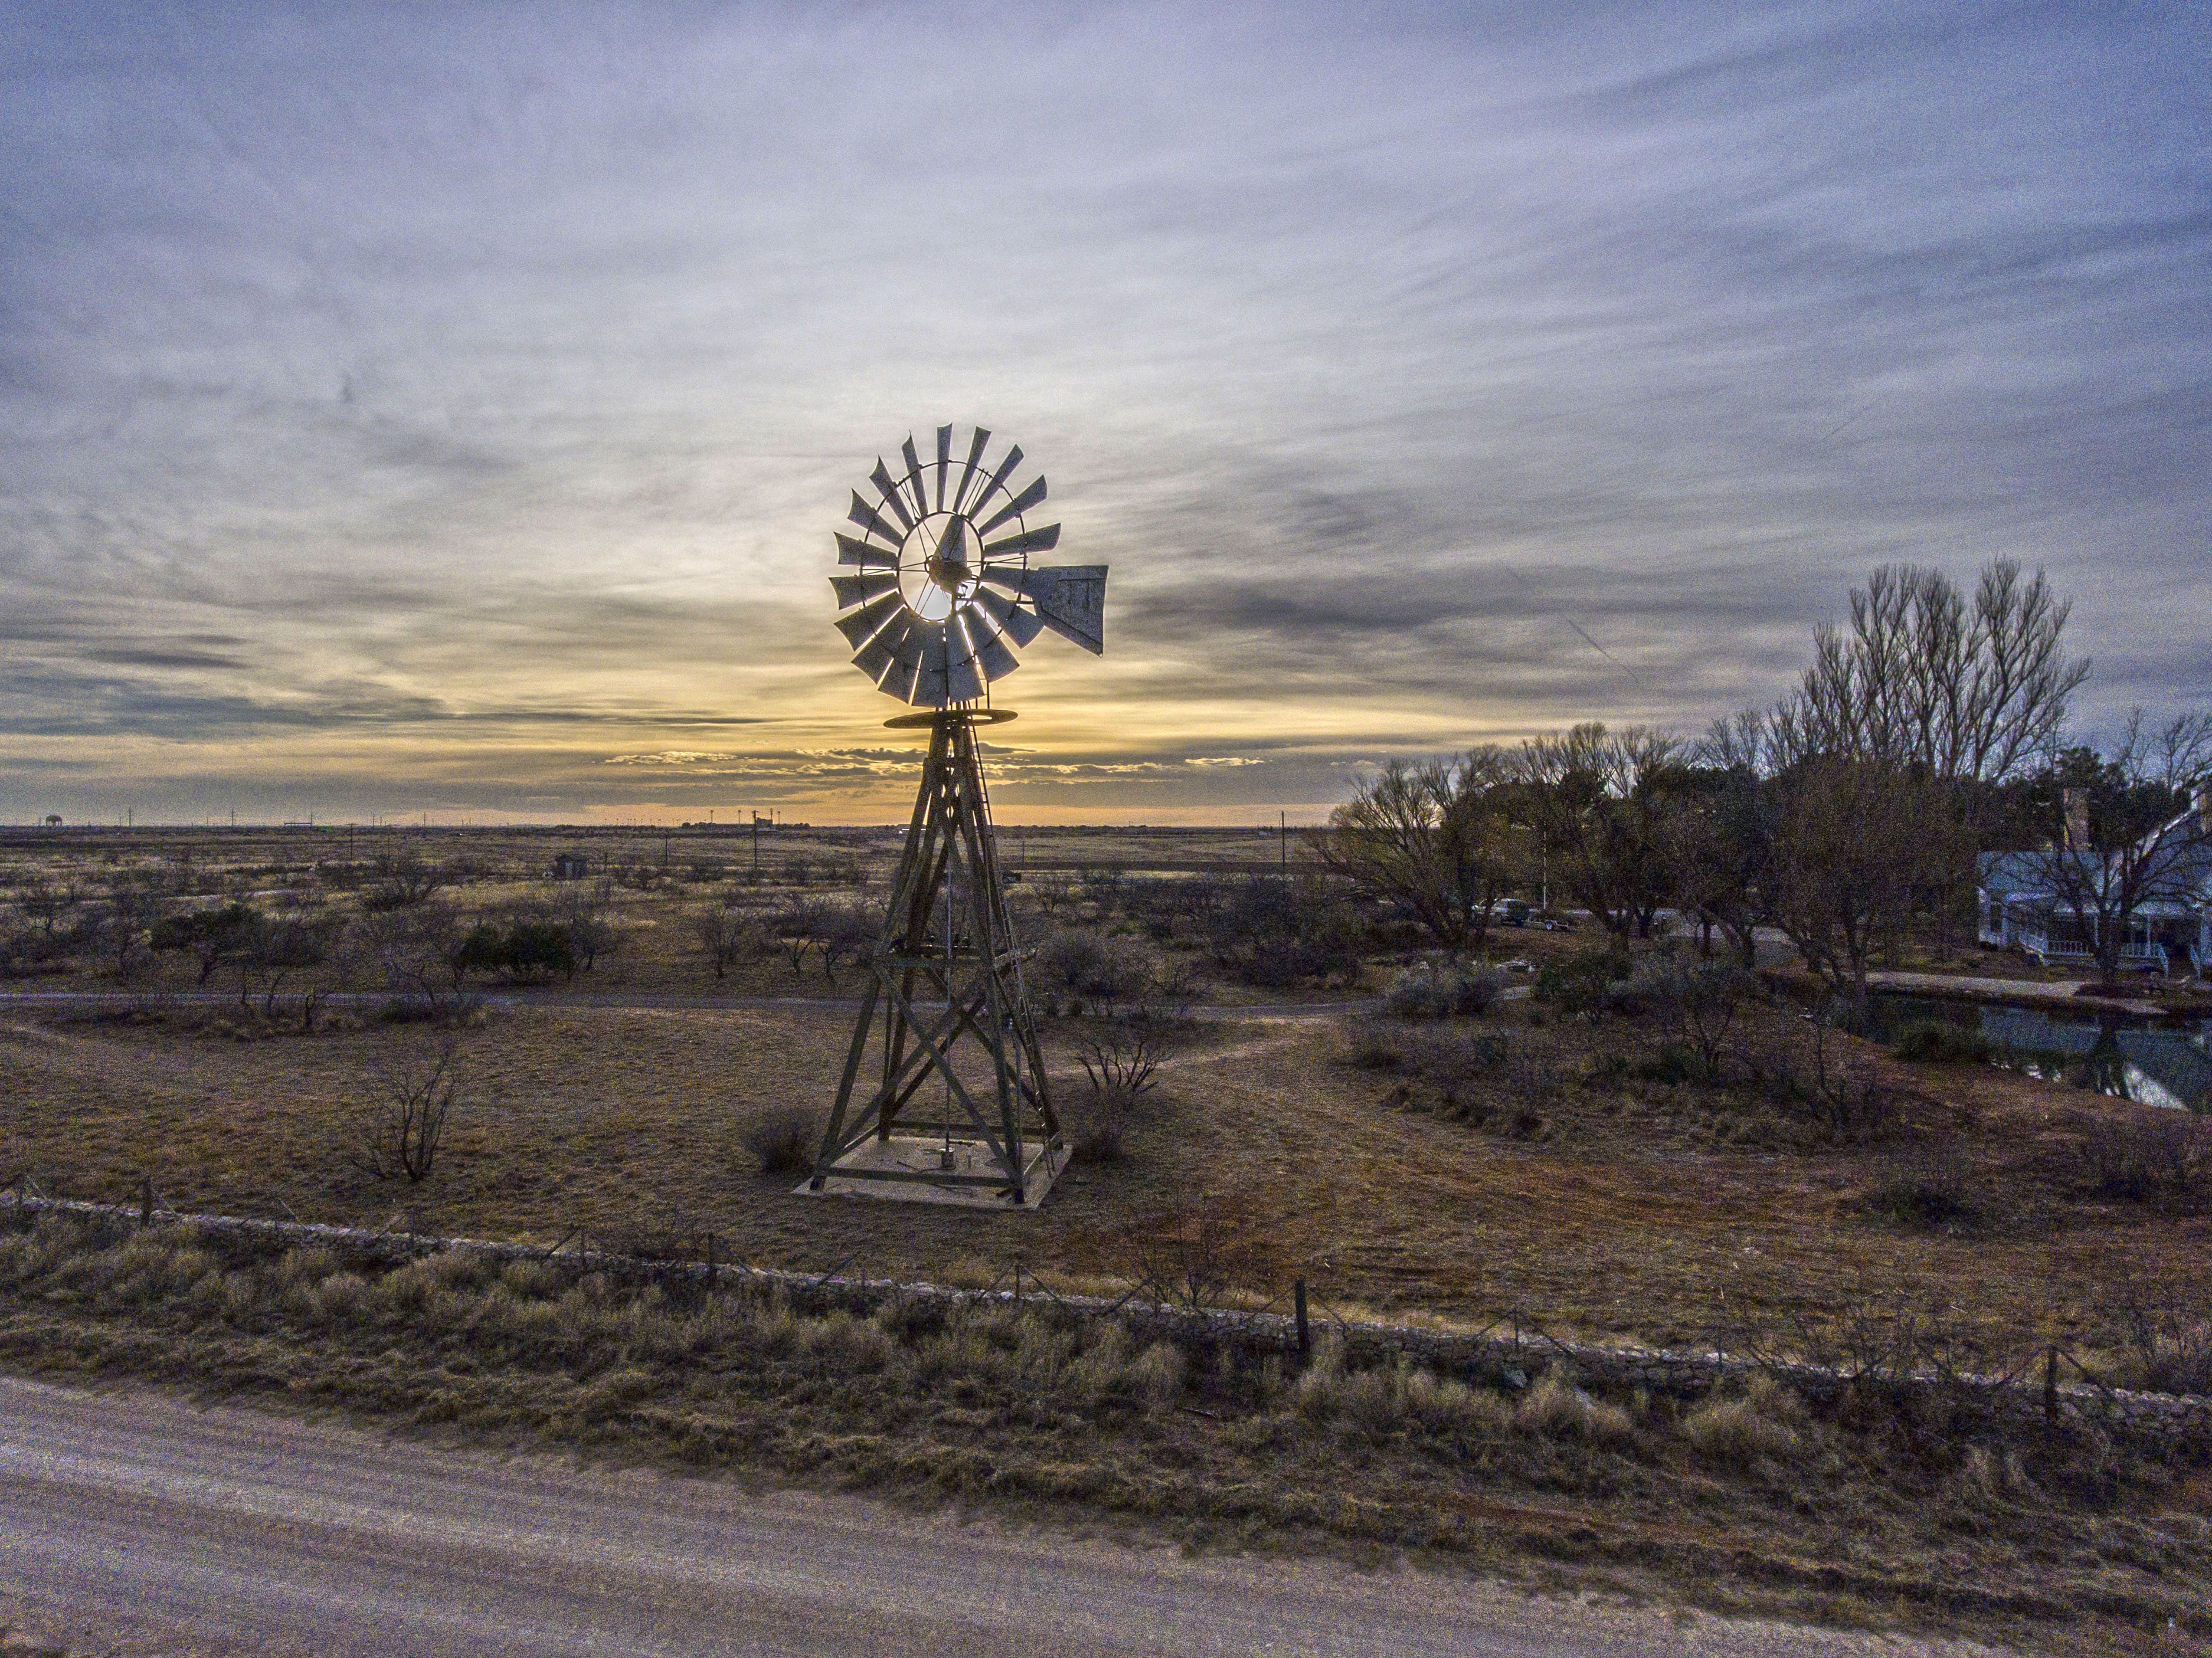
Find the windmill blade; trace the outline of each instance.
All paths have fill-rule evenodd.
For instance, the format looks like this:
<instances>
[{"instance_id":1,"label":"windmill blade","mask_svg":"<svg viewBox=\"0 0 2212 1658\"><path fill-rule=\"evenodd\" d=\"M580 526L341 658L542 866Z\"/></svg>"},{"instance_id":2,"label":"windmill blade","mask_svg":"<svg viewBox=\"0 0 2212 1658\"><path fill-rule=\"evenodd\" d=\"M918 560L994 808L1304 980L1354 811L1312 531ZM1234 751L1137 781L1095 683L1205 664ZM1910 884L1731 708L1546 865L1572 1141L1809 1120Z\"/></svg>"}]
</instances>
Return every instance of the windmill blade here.
<instances>
[{"instance_id":1,"label":"windmill blade","mask_svg":"<svg viewBox=\"0 0 2212 1658\"><path fill-rule=\"evenodd\" d=\"M973 655L987 681L994 681L1006 676L1020 665L1018 659L1006 643L999 625L982 604L972 600L963 607L961 615L973 647Z\"/></svg>"},{"instance_id":2,"label":"windmill blade","mask_svg":"<svg viewBox=\"0 0 2212 1658\"><path fill-rule=\"evenodd\" d=\"M935 491L935 504L939 510L943 510L952 427L949 425L938 429Z\"/></svg>"},{"instance_id":3,"label":"windmill blade","mask_svg":"<svg viewBox=\"0 0 2212 1658\"><path fill-rule=\"evenodd\" d=\"M853 576L839 576L830 578L841 609L864 603L885 592L896 589L899 584L896 575L887 570Z\"/></svg>"},{"instance_id":4,"label":"windmill blade","mask_svg":"<svg viewBox=\"0 0 2212 1658\"><path fill-rule=\"evenodd\" d=\"M948 520L944 533L939 542L936 555L938 561L945 564L966 567L969 562L965 519L954 515Z\"/></svg>"},{"instance_id":5,"label":"windmill blade","mask_svg":"<svg viewBox=\"0 0 2212 1658\"><path fill-rule=\"evenodd\" d=\"M996 471L966 509L969 512L980 511L983 506L1002 486L1005 481L1019 464L1023 453L1018 444L1012 447Z\"/></svg>"},{"instance_id":6,"label":"windmill blade","mask_svg":"<svg viewBox=\"0 0 2212 1658\"><path fill-rule=\"evenodd\" d=\"M958 487L956 491L952 509L957 513L963 510L969 488L978 469L982 454L991 435L988 429L975 428L974 433L969 454L964 465Z\"/></svg>"},{"instance_id":7,"label":"windmill blade","mask_svg":"<svg viewBox=\"0 0 2212 1658\"><path fill-rule=\"evenodd\" d=\"M918 706L945 707L947 672L946 625L942 622L917 621L915 631L916 670L907 700Z\"/></svg>"},{"instance_id":8,"label":"windmill blade","mask_svg":"<svg viewBox=\"0 0 2212 1658\"><path fill-rule=\"evenodd\" d=\"M1034 480L1014 498L988 520L978 527L979 533L986 534L1008 521L1026 512L1044 500L1047 493L1046 479L1040 477Z\"/></svg>"},{"instance_id":9,"label":"windmill blade","mask_svg":"<svg viewBox=\"0 0 2212 1658\"><path fill-rule=\"evenodd\" d=\"M1060 525L1054 524L1019 533L985 546L982 550L982 557L987 562L994 558L1048 551L1055 547L1060 537Z\"/></svg>"},{"instance_id":10,"label":"windmill blade","mask_svg":"<svg viewBox=\"0 0 2212 1658\"><path fill-rule=\"evenodd\" d=\"M846 535L841 533L834 533L839 549L839 564L843 564L896 569L897 559L896 552Z\"/></svg>"},{"instance_id":11,"label":"windmill blade","mask_svg":"<svg viewBox=\"0 0 2212 1658\"><path fill-rule=\"evenodd\" d=\"M863 646L852 660L871 680L880 682L888 669L901 659L902 647L905 644L912 627L909 613L902 612Z\"/></svg>"},{"instance_id":12,"label":"windmill blade","mask_svg":"<svg viewBox=\"0 0 2212 1658\"><path fill-rule=\"evenodd\" d=\"M919 665L919 656L914 658L895 657L878 683L880 689L900 702L910 701Z\"/></svg>"},{"instance_id":13,"label":"windmill blade","mask_svg":"<svg viewBox=\"0 0 2212 1658\"><path fill-rule=\"evenodd\" d=\"M907 468L906 476L902 481L912 492L917 517L926 517L930 513L922 466L918 456L913 439L910 436L903 443L902 452Z\"/></svg>"},{"instance_id":14,"label":"windmill blade","mask_svg":"<svg viewBox=\"0 0 2212 1658\"><path fill-rule=\"evenodd\" d=\"M981 698L984 692L985 679L978 662L972 655L955 657L950 663L946 677L946 699L948 704L967 702Z\"/></svg>"},{"instance_id":15,"label":"windmill blade","mask_svg":"<svg viewBox=\"0 0 2212 1658\"><path fill-rule=\"evenodd\" d=\"M1047 627L1094 654L1103 654L1103 598L1108 570L1107 565L1031 569L1025 573L1020 586Z\"/></svg>"},{"instance_id":16,"label":"windmill blade","mask_svg":"<svg viewBox=\"0 0 2212 1658\"><path fill-rule=\"evenodd\" d=\"M869 533L878 536L895 549L903 539L902 533L895 529L872 507L860 497L857 491L854 491L848 519Z\"/></svg>"},{"instance_id":17,"label":"windmill blade","mask_svg":"<svg viewBox=\"0 0 2212 1658\"><path fill-rule=\"evenodd\" d=\"M855 649L866 643L893 615L903 610L903 600L894 588L850 614L836 619L836 625Z\"/></svg>"},{"instance_id":18,"label":"windmill blade","mask_svg":"<svg viewBox=\"0 0 2212 1658\"><path fill-rule=\"evenodd\" d=\"M900 493L896 488L884 460L879 457L874 472L871 474L870 480L878 489L885 503L897 516L902 527L910 532L914 521Z\"/></svg>"},{"instance_id":19,"label":"windmill blade","mask_svg":"<svg viewBox=\"0 0 2212 1658\"><path fill-rule=\"evenodd\" d=\"M979 585L969 602L983 608L1016 643L1025 647L1035 640L1042 631L1043 625L1034 611L1018 607L1016 600Z\"/></svg>"}]
</instances>

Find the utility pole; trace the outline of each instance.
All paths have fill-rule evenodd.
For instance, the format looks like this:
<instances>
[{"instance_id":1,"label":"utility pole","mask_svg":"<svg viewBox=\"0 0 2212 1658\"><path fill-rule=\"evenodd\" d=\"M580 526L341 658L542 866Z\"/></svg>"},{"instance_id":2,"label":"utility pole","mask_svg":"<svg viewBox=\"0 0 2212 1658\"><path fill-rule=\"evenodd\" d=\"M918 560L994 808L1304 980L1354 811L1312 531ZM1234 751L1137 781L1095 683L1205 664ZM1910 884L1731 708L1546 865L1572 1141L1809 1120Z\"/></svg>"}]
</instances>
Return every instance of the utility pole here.
<instances>
[{"instance_id":1,"label":"utility pole","mask_svg":"<svg viewBox=\"0 0 2212 1658\"><path fill-rule=\"evenodd\" d=\"M1287 843L1286 811L1279 811L1279 844L1280 855L1279 864L1281 874L1287 875Z\"/></svg>"}]
</instances>

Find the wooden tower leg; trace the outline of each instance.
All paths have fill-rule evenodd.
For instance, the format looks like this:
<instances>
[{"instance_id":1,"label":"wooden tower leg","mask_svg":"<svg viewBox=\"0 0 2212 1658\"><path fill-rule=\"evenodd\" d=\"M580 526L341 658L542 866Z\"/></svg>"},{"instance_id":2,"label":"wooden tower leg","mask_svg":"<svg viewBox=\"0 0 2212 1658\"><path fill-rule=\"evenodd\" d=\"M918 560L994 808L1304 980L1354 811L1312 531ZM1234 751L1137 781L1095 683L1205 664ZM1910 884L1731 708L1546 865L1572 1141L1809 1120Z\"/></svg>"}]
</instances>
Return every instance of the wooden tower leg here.
<instances>
[{"instance_id":1,"label":"wooden tower leg","mask_svg":"<svg viewBox=\"0 0 2212 1658\"><path fill-rule=\"evenodd\" d=\"M957 1189L1022 1206L1048 1186L1066 1156L1023 978L973 727L981 714L959 708L937 714L916 802L868 968L869 977L830 1118L807 1186L921 1197ZM943 1095L945 1122L915 1125L924 1135L901 1137L901 1118L933 1083ZM974 1149L971 1156L929 1156L932 1133Z\"/></svg>"}]
</instances>

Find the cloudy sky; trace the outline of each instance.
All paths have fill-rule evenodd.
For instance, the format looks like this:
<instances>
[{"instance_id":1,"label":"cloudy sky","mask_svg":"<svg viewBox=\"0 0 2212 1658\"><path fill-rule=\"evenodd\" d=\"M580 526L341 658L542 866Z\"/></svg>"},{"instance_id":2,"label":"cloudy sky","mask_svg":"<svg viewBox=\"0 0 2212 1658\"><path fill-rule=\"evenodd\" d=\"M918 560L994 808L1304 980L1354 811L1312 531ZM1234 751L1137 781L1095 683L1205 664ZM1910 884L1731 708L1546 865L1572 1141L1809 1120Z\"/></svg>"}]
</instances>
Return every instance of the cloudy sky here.
<instances>
[{"instance_id":1,"label":"cloudy sky","mask_svg":"<svg viewBox=\"0 0 2212 1658\"><path fill-rule=\"evenodd\" d=\"M2070 643L2096 662L2084 720L2207 698L2212 470L2212 45L2197 6L1531 7L398 6L9 8L0 53L0 820L415 815L461 820L902 816L914 750L830 625L831 532L878 456L945 422L990 425L1042 466L1067 561L1111 564L1104 658L1045 637L1008 682L994 796L1008 820L1244 820L1322 813L1364 764L1600 717L1684 728L1784 691L1855 582L1881 561L2040 563L2075 602Z\"/></svg>"}]
</instances>

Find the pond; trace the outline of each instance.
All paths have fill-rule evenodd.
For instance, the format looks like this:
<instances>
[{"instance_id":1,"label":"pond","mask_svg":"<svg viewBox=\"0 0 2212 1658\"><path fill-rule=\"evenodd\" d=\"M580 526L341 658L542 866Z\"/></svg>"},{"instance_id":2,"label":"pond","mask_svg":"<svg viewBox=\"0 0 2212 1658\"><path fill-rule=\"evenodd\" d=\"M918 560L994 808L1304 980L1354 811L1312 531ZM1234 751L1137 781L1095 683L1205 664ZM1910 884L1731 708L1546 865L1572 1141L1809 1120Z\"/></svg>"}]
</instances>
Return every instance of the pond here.
<instances>
[{"instance_id":1,"label":"pond","mask_svg":"<svg viewBox=\"0 0 2212 1658\"><path fill-rule=\"evenodd\" d=\"M2154 1021L2109 1013L2072 1015L2036 1009L1875 992L1869 998L1869 1037L1887 1044L1905 1025L1932 1019L1984 1033L1996 1047L1992 1063L2117 1097L2202 1113L2212 1112L2212 1019Z\"/></svg>"}]
</instances>

